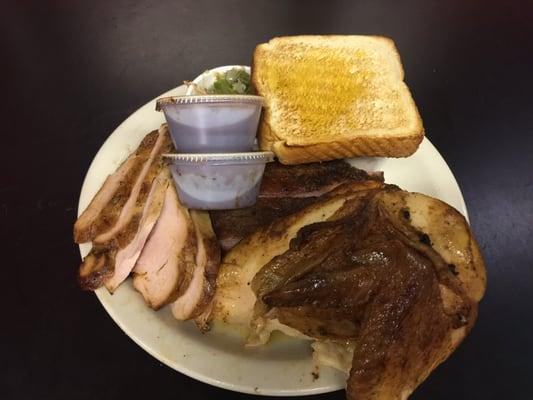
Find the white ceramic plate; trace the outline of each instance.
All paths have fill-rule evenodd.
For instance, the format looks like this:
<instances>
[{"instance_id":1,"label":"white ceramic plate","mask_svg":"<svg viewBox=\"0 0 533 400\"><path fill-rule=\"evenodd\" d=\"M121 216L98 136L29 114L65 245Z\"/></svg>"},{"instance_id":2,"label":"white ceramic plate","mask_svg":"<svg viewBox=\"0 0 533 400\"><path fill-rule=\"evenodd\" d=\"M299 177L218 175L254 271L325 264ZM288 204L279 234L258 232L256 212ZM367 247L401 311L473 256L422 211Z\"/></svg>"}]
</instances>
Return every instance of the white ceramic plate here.
<instances>
[{"instance_id":1,"label":"white ceramic plate","mask_svg":"<svg viewBox=\"0 0 533 400\"><path fill-rule=\"evenodd\" d=\"M308 342L295 339L279 339L268 345L255 349L246 349L241 344L241 339L237 334L216 328L207 334L201 334L192 323L186 323L175 321L167 308L155 312L148 308L128 280L111 296L103 287L95 292L106 310L123 331L145 350L163 363L180 372L205 383L231 390L253 394L295 396L330 392L344 387L346 378L342 373L329 368L321 368L318 380L313 378L314 367L311 361L311 350ZM449 203L466 216L466 209L463 198L455 178L444 160L426 137L417 152L413 156L403 159L359 159L351 162L360 167L375 170L384 170L386 182L396 184L404 189L430 195ZM136 111L119 126L108 138L95 157L87 173L81 192L78 211L84 210L105 179L137 146L146 133L158 127L163 121L163 114L155 111L155 98ZM184 95L186 88L181 86L159 96ZM91 246L84 243L80 248L81 255L85 257Z\"/></svg>"}]
</instances>

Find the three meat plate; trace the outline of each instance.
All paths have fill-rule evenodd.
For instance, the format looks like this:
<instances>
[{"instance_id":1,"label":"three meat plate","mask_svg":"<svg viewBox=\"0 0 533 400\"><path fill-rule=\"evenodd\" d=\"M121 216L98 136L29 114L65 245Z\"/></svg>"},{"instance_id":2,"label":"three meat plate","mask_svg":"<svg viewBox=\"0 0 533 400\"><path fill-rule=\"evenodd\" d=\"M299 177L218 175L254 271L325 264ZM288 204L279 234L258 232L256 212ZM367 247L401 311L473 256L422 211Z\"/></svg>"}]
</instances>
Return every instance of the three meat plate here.
<instances>
[{"instance_id":1,"label":"three meat plate","mask_svg":"<svg viewBox=\"0 0 533 400\"><path fill-rule=\"evenodd\" d=\"M203 334L190 322L185 323L175 320L167 307L156 312L146 306L140 294L136 292L128 278L111 296L105 288L97 289L96 294L105 309L121 329L136 343L159 361L184 374L208 384L235 391L264 395L297 396L330 392L344 388L346 379L344 374L331 368L321 367L317 378L310 345L305 341L277 336L268 345L257 348L245 348L242 344L244 339L239 333L223 327L215 326L210 332ZM418 192L438 198L450 204L468 218L465 204L459 187L446 162L426 136L415 154L404 159L372 158L362 158L349 160L352 164L363 169L384 171L386 182L395 184L408 191ZM164 121L163 114L155 111L155 98L133 113L110 135L94 158L83 183L78 206L78 215L85 209L104 181L137 146L145 134L159 127ZM184 84L157 97L184 95L186 90ZM82 257L90 251L90 244L81 244L80 249Z\"/></svg>"}]
</instances>

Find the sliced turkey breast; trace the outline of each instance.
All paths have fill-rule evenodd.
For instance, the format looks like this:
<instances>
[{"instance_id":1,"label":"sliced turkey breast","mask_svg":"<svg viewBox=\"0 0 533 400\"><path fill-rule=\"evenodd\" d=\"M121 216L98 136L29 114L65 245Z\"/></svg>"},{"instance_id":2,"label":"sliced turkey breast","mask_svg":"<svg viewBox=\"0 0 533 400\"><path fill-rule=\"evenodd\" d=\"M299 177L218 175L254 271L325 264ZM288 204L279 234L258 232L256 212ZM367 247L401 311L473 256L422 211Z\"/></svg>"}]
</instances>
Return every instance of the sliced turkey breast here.
<instances>
[{"instance_id":1,"label":"sliced turkey breast","mask_svg":"<svg viewBox=\"0 0 533 400\"><path fill-rule=\"evenodd\" d=\"M214 294L215 287L215 283L220 263L220 248L212 227L210 218L207 212L191 210L190 214L195 228L197 243L196 265L194 269L191 281L184 293L171 306L172 314L179 320L186 320L197 317L202 314L210 302Z\"/></svg>"},{"instance_id":2,"label":"sliced turkey breast","mask_svg":"<svg viewBox=\"0 0 533 400\"><path fill-rule=\"evenodd\" d=\"M74 227L74 242L79 243L88 242L98 235L110 229L116 222L122 208L128 199L130 195L133 183L138 177L144 164L148 159L158 139L158 131L153 131L146 136L141 142L137 150L128 157L113 174L109 175L102 186L88 206L76 221Z\"/></svg>"},{"instance_id":3,"label":"sliced turkey breast","mask_svg":"<svg viewBox=\"0 0 533 400\"><path fill-rule=\"evenodd\" d=\"M133 222L135 231L138 225L138 217L143 207L154 179L160 171L161 165L160 155L171 150L172 146L171 140L166 125L162 125L158 132L157 139L146 162L142 166L142 168L131 188L129 196L121 209L115 224L108 230L100 234L93 239L94 244L103 245L128 228L128 224Z\"/></svg>"},{"instance_id":4,"label":"sliced turkey breast","mask_svg":"<svg viewBox=\"0 0 533 400\"><path fill-rule=\"evenodd\" d=\"M173 185L169 185L166 191L163 207L158 220L135 265L133 282L134 288L140 292L149 306L154 309L158 309L163 306L172 302L182 294L189 285L195 268L197 251L197 242L195 229L190 215L187 209L182 206Z\"/></svg>"},{"instance_id":5,"label":"sliced turkey breast","mask_svg":"<svg viewBox=\"0 0 533 400\"><path fill-rule=\"evenodd\" d=\"M162 209L166 191L171 182L171 177L168 168L163 168L155 180L153 184L144 207L138 229L133 239L127 245L116 252L115 259L115 265L113 273L105 282L105 285L112 294L120 284L127 278L134 267L149 236L160 214Z\"/></svg>"},{"instance_id":6,"label":"sliced turkey breast","mask_svg":"<svg viewBox=\"0 0 533 400\"><path fill-rule=\"evenodd\" d=\"M161 126L157 138L149 157L142 167L145 172L141 172L134 182L128 182L127 186L135 188L130 190L129 198L125 203L116 222L113 227L93 240L93 245L90 254L99 257L101 253L106 253L104 270L105 269L106 275L92 269L90 273L94 276L86 275L82 277L82 270L84 274L89 270L84 259L80 267L79 281L83 289L94 290L103 285L105 281L112 275L115 267L115 260L117 253L129 246L138 235L140 224L148 197L156 176L166 167L164 161L160 156L161 152L169 151L172 145L166 126ZM106 220L107 214L101 213L97 220ZM125 193L129 191L123 187ZM115 287L121 281L112 286ZM88 262L92 262L90 258Z\"/></svg>"}]
</instances>

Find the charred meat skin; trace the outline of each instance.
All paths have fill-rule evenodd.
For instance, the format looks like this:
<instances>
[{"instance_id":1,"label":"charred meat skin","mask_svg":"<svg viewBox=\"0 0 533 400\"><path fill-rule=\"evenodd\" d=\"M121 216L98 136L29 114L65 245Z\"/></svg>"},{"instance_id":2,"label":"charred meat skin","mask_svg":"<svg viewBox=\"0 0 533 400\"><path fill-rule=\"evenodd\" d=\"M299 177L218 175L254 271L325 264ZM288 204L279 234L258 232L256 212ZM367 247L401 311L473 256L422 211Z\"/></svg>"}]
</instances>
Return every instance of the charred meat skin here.
<instances>
[{"instance_id":1,"label":"charred meat skin","mask_svg":"<svg viewBox=\"0 0 533 400\"><path fill-rule=\"evenodd\" d=\"M312 197L318 197L331 191L342 184L350 182L360 182L368 180L375 180L383 182L383 177L381 173L371 173L355 168L343 160L325 162L294 165L284 165L277 162L267 164L265 170L260 191L260 197L289 198Z\"/></svg>"},{"instance_id":2,"label":"charred meat skin","mask_svg":"<svg viewBox=\"0 0 533 400\"><path fill-rule=\"evenodd\" d=\"M102 286L103 282L109 278L113 273L112 265L107 258L107 253L105 252L99 254L92 252L86 256L78 271L78 285L84 290L95 290Z\"/></svg>"},{"instance_id":3,"label":"charred meat skin","mask_svg":"<svg viewBox=\"0 0 533 400\"><path fill-rule=\"evenodd\" d=\"M135 265L148 238L152 231L154 226L160 215L164 201L165 193L170 185L172 185L170 173L167 168L163 168L153 183L143 209L138 228L134 236L125 247L118 250L114 257L114 268L113 275L105 281L105 286L112 294L120 284L128 277Z\"/></svg>"},{"instance_id":4,"label":"charred meat skin","mask_svg":"<svg viewBox=\"0 0 533 400\"><path fill-rule=\"evenodd\" d=\"M374 192L364 201L365 206L352 207L347 203L332 220L309 225L299 231L286 252L274 258L259 271L252 280L252 289L257 297L253 318L276 318L283 324L316 339L355 340L355 348L347 389L348 400L403 400L457 346L452 331L460 332L464 336L472 327L477 315L477 305L447 261L434 249L428 235L412 226L404 209L399 209L396 204L401 202L401 190L391 187L384 190Z\"/></svg>"},{"instance_id":5,"label":"charred meat skin","mask_svg":"<svg viewBox=\"0 0 533 400\"><path fill-rule=\"evenodd\" d=\"M267 225L274 220L289 215L302 209L316 201L315 197L301 198L286 198L282 197L278 198L274 197L263 198L259 197L255 205L250 207L232 210L219 210L210 212L214 228L223 250L228 251L243 239L263 226Z\"/></svg>"},{"instance_id":6,"label":"charred meat skin","mask_svg":"<svg viewBox=\"0 0 533 400\"><path fill-rule=\"evenodd\" d=\"M360 185L362 189L368 186L381 187L383 182L383 177L381 173L370 174L362 170L353 167L343 161L331 161L327 162L288 166L276 162L267 164L263 178L259 196L257 203L253 206L241 209L216 211L210 212L214 228L223 250L228 251L244 238L273 221L295 213L316 202L325 196L331 195L342 189L344 185Z\"/></svg>"}]
</instances>

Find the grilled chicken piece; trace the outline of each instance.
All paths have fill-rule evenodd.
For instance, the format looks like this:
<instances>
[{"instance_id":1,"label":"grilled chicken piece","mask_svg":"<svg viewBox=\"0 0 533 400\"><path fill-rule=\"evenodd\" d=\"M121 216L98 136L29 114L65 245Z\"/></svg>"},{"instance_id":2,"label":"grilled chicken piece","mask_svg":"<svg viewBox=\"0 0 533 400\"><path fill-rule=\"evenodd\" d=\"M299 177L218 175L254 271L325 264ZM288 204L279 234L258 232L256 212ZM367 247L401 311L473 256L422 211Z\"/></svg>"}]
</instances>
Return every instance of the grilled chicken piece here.
<instances>
[{"instance_id":1,"label":"grilled chicken piece","mask_svg":"<svg viewBox=\"0 0 533 400\"><path fill-rule=\"evenodd\" d=\"M340 210L347 201L354 198L360 198L368 195L368 190L359 190L359 184L353 183L353 194L321 199L302 210L280 219L274 221L270 224L263 227L250 236L244 239L228 253L223 258L217 281L217 289L214 297L212 319L220 320L229 324L250 326L253 314L254 305L257 298L250 286L253 278L261 269L265 265L275 257L287 251L291 239L295 237L299 230L309 225L327 220ZM267 334L264 341L258 342L250 338L248 343L260 344L269 339ZM265 321L264 331L268 331L268 325L270 321Z\"/></svg>"},{"instance_id":2,"label":"grilled chicken piece","mask_svg":"<svg viewBox=\"0 0 533 400\"><path fill-rule=\"evenodd\" d=\"M112 294L120 284L128 277L135 265L148 238L154 226L160 215L164 201L166 192L169 186L172 185L169 169L164 167L154 181L147 198L140 220L138 229L133 238L126 246L116 251L113 274L105 281L105 286Z\"/></svg>"},{"instance_id":3,"label":"grilled chicken piece","mask_svg":"<svg viewBox=\"0 0 533 400\"><path fill-rule=\"evenodd\" d=\"M250 207L232 210L219 210L210 212L214 228L223 250L227 251L236 245L241 240L272 221L294 213L317 201L320 196L330 196L344 186L353 187L353 183L370 187L382 187L383 177L381 173L370 174L351 166L343 161L332 161L328 162L288 166L277 163L270 163L266 166L257 203Z\"/></svg>"},{"instance_id":4,"label":"grilled chicken piece","mask_svg":"<svg viewBox=\"0 0 533 400\"><path fill-rule=\"evenodd\" d=\"M353 353L347 392L349 399L368 400L403 400L455 349L473 326L477 312L477 304L483 295L486 283L485 270L479 250L466 221L456 210L441 201L422 195L405 192L393 187L349 193L345 188L343 194L324 199L295 214L272 223L241 242L225 256L220 271L211 319L248 326L250 344L259 344L267 341L271 331L277 329L292 335L300 334L316 339L315 351L338 351L346 343L344 354ZM314 357L334 365L327 353Z\"/></svg>"},{"instance_id":5,"label":"grilled chicken piece","mask_svg":"<svg viewBox=\"0 0 533 400\"><path fill-rule=\"evenodd\" d=\"M204 311L212 299L215 289L215 283L220 263L220 248L212 227L208 212L190 210L190 213L195 229L197 245L197 252L195 262L195 266L190 283L184 292L175 302L171 304L171 309L175 318L179 320L186 320L199 317ZM199 326L204 326L203 322L198 321Z\"/></svg>"},{"instance_id":6,"label":"grilled chicken piece","mask_svg":"<svg viewBox=\"0 0 533 400\"><path fill-rule=\"evenodd\" d=\"M180 204L174 185L169 185L166 191L163 207L158 220L135 265L133 283L134 288L140 292L149 306L155 310L174 301L189 287L196 264L197 242L195 228L188 210Z\"/></svg>"},{"instance_id":7,"label":"grilled chicken piece","mask_svg":"<svg viewBox=\"0 0 533 400\"><path fill-rule=\"evenodd\" d=\"M100 234L108 230L115 224L122 209L130 195L133 184L139 176L144 164L148 159L156 143L159 136L158 131L153 131L144 138L135 152L128 157L115 172L108 177L89 205L76 221L74 227L74 241L77 243L82 243L90 241Z\"/></svg>"},{"instance_id":8,"label":"grilled chicken piece","mask_svg":"<svg viewBox=\"0 0 533 400\"><path fill-rule=\"evenodd\" d=\"M115 220L114 225L108 230L95 237L93 241L93 246L90 253L91 257L83 261L80 267L79 279L82 289L89 290L94 290L101 286L114 274L116 254L126 255L128 251L133 250L141 243L137 242L150 231L139 232L140 224L143 214L149 211L145 206L156 176L166 167L160 155L164 152L170 151L172 143L166 126L162 126L158 132L149 156L142 166L134 181L122 182L120 192L129 193L128 199L124 202L121 210L114 206L111 201L112 207L105 207L94 222L95 226L104 226L102 221ZM123 274L123 270L108 287L113 291L125 278L120 278ZM101 261L97 263L99 269L89 268L85 263L92 263L93 258L97 258ZM129 265L134 264L134 260L130 260ZM151 210L149 214L153 215L155 211ZM137 257L137 252L133 251L133 255ZM144 226L145 230L150 224ZM117 204L123 202L118 200ZM105 253L105 257L101 256Z\"/></svg>"}]
</instances>

